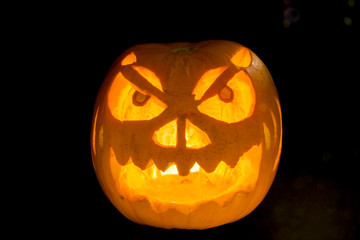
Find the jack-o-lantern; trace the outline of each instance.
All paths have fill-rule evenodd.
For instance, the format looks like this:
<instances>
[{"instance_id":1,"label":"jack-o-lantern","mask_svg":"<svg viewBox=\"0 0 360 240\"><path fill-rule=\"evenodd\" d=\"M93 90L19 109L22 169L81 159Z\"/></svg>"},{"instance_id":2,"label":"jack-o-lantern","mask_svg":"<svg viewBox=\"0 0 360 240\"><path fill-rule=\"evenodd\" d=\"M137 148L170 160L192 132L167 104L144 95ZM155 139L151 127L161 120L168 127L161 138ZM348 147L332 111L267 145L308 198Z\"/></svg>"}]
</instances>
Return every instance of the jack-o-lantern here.
<instances>
[{"instance_id":1,"label":"jack-o-lantern","mask_svg":"<svg viewBox=\"0 0 360 240\"><path fill-rule=\"evenodd\" d=\"M277 92L270 74L260 59L246 47L233 42L216 40L197 43L145 44L135 46L125 51L116 61L108 73L98 94L94 111L91 139L93 163L99 182L106 195L121 213L134 222L165 228L204 229L235 221L249 214L263 199L271 186L277 170L280 156L282 137L281 111Z\"/></svg>"}]
</instances>

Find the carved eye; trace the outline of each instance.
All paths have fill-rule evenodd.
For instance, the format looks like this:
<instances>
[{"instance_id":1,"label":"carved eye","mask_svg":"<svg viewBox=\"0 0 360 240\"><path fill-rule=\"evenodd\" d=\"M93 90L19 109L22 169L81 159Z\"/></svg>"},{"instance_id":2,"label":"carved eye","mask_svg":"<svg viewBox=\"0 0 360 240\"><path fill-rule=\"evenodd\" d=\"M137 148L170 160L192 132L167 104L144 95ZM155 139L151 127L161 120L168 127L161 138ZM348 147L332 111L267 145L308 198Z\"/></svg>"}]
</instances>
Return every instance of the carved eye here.
<instances>
[{"instance_id":1,"label":"carved eye","mask_svg":"<svg viewBox=\"0 0 360 240\"><path fill-rule=\"evenodd\" d=\"M120 73L115 77L114 81L109 90L108 98L108 102L109 108L113 116L117 119L121 121L131 121L146 120L150 120L159 115L164 111L166 105L164 106L159 103L154 96L147 95L135 89L131 83Z\"/></svg>"},{"instance_id":2,"label":"carved eye","mask_svg":"<svg viewBox=\"0 0 360 240\"><path fill-rule=\"evenodd\" d=\"M132 97L132 101L135 106L144 106L146 103L150 98L150 96L148 95L143 94L138 91L135 91Z\"/></svg>"},{"instance_id":3,"label":"carved eye","mask_svg":"<svg viewBox=\"0 0 360 240\"><path fill-rule=\"evenodd\" d=\"M228 86L227 85L219 91L218 95L220 99L221 100L226 103L232 102L234 98L234 94L232 89Z\"/></svg>"},{"instance_id":4,"label":"carved eye","mask_svg":"<svg viewBox=\"0 0 360 240\"><path fill-rule=\"evenodd\" d=\"M136 64L137 62L137 57L133 51L122 59L121 64L123 67L114 79L108 94L108 103L110 111L115 118L121 121L129 121L150 120L161 114L167 106L162 102L163 90L161 82L154 72L147 68Z\"/></svg>"},{"instance_id":5,"label":"carved eye","mask_svg":"<svg viewBox=\"0 0 360 240\"><path fill-rule=\"evenodd\" d=\"M254 110L255 102L255 93L253 85L251 79L245 71L242 70L237 73L228 81L226 86L221 89L217 91L217 94L201 102L198 108L200 112L218 120L230 123L238 122L242 120L251 116ZM201 79L207 86L203 87L200 83L198 90L194 91L196 95L200 91L204 92L203 88L206 89L216 80L212 80L221 74L221 72L217 72L217 76L207 76L207 73L203 74L206 76ZM215 71L214 69L209 71Z\"/></svg>"}]
</instances>

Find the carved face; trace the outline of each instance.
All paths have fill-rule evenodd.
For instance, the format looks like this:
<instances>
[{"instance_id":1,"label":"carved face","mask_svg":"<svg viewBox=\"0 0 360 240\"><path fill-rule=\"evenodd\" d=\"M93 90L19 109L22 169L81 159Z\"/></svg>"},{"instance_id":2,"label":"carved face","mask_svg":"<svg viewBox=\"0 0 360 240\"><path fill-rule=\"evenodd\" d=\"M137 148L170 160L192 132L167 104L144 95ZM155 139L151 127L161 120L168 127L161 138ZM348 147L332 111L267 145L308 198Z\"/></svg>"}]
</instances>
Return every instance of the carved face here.
<instances>
[{"instance_id":1,"label":"carved face","mask_svg":"<svg viewBox=\"0 0 360 240\"><path fill-rule=\"evenodd\" d=\"M162 227L169 227L154 220L149 222L132 216L124 205L124 201L134 203L147 200L148 211L159 214L172 209L187 216L204 205L214 202L223 207L229 202L234 202L240 193L255 194L257 189L262 189L250 211L258 205L270 186L277 169L281 143L281 115L277 94L270 75L257 56L248 49L238 44L226 41L208 41L196 44L186 43L164 44L148 44L136 46L125 52L113 66L100 90L94 113L92 140L94 165L100 182L106 193L121 212L134 221ZM258 187L263 171L266 179L262 186ZM235 216L239 218L248 213L243 210ZM200 228L200 223L182 228ZM205 227L220 225L210 221ZM179 227L179 224L172 223L171 227Z\"/></svg>"}]
</instances>

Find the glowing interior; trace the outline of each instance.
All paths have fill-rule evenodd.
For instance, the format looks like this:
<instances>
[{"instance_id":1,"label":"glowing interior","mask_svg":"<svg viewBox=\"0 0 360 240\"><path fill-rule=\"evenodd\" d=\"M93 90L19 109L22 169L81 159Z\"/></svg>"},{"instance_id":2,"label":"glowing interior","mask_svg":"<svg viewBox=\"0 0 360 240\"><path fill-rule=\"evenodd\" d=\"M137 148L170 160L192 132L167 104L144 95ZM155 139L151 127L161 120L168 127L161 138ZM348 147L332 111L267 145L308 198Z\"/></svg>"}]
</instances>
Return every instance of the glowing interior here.
<instances>
[{"instance_id":1,"label":"glowing interior","mask_svg":"<svg viewBox=\"0 0 360 240\"><path fill-rule=\"evenodd\" d=\"M235 53L231 59L232 63L239 67L248 67L251 63L252 59L251 57L250 50L247 48L244 47L239 50L239 51Z\"/></svg>"},{"instance_id":2,"label":"glowing interior","mask_svg":"<svg viewBox=\"0 0 360 240\"><path fill-rule=\"evenodd\" d=\"M250 150L240 157L237 165L233 169L221 161L213 172L207 174L196 162L187 176L180 176L175 165L171 164L165 172L161 171L151 162L146 170L142 170L130 161L124 167L118 163L112 150L110 160L111 171L118 191L123 197L131 201L136 201L144 199L148 200L154 210L159 212L168 210L170 208L175 208L180 211L187 212L191 211L203 202L214 201L221 205L237 192L249 192L253 190L256 184L258 177L262 149L261 144L253 146Z\"/></svg>"},{"instance_id":3,"label":"glowing interior","mask_svg":"<svg viewBox=\"0 0 360 240\"><path fill-rule=\"evenodd\" d=\"M277 124L277 122L274 114L271 110L272 119L274 126L275 132L274 130L275 139L278 139L279 136L280 138L280 140L279 140L280 144L277 155L276 160L273 167L273 171L275 171L277 168L279 163L281 150L282 144L282 127L280 127L280 132L279 132L275 129L278 129ZM277 109L279 109L280 119L282 118L281 111L280 112L281 107L279 101L280 100L276 97L274 98L277 105Z\"/></svg>"},{"instance_id":4,"label":"glowing interior","mask_svg":"<svg viewBox=\"0 0 360 240\"><path fill-rule=\"evenodd\" d=\"M177 118L163 126L159 129L154 132L153 138L154 142L161 146L168 147L173 147L177 146ZM186 143L186 147L196 149L207 146L211 141L206 133L193 124L186 118L185 135Z\"/></svg>"},{"instance_id":5,"label":"glowing interior","mask_svg":"<svg viewBox=\"0 0 360 240\"><path fill-rule=\"evenodd\" d=\"M211 69L205 72L199 80L196 87L194 88L193 93L195 96L195 100L200 100L204 94L208 89L223 72L229 67L226 66L221 67L212 69Z\"/></svg>"},{"instance_id":6,"label":"glowing interior","mask_svg":"<svg viewBox=\"0 0 360 240\"><path fill-rule=\"evenodd\" d=\"M159 115L165 109L166 105L159 103L156 98L152 97L147 101L145 105L140 107L134 105L132 101L132 97L136 90L136 88L131 85L120 72L115 78L109 91L108 96L108 102L110 110L113 116L121 121L149 120Z\"/></svg>"},{"instance_id":7,"label":"glowing interior","mask_svg":"<svg viewBox=\"0 0 360 240\"><path fill-rule=\"evenodd\" d=\"M234 98L227 102L221 100L218 94L201 102L197 109L202 113L221 121L232 123L240 121L252 115L255 104L255 92L250 78L244 70L240 70L227 83L227 88L231 90ZM152 95L145 105L140 107L133 104L131 96L137 91L141 91L131 84L120 72L115 78L109 91L108 96L108 104L113 116L122 121L149 120L161 114L167 106ZM203 74L193 91L196 100L200 99L206 91L214 82L227 68L226 66L208 70ZM160 81L153 72L146 68L138 66L132 66L135 70L147 80L155 87L163 91ZM221 94L221 88L218 93ZM129 61L133 59L131 57Z\"/></svg>"},{"instance_id":8,"label":"glowing interior","mask_svg":"<svg viewBox=\"0 0 360 240\"><path fill-rule=\"evenodd\" d=\"M236 166L232 168L221 160L213 172L208 173L199 166L196 162L187 176L180 176L174 163L170 164L164 172L158 169L152 159L144 171L133 164L130 158L127 164L123 166L118 163L112 149L110 149L110 167L117 189L121 196L131 201L147 199L154 210L160 212L173 208L186 213L190 212L200 204L205 202L214 201L222 205L227 200L236 193L252 191L255 187L258 177L262 152L262 143L254 146L240 157ZM232 123L240 121L252 115L255 104L255 92L250 78L244 70L240 70L227 82L228 92L223 92L224 98L231 93L234 97L227 102L222 101L217 94L201 102L198 106L200 112L221 121ZM137 89L120 72L115 78L108 92L108 106L113 116L121 121L149 120L161 114L166 107L158 102L152 95L143 106L135 106L132 101L132 97ZM175 147L177 143L177 119L174 119L155 131L152 139L155 143L164 147ZM207 134L186 119L185 134L187 148L201 148L211 143ZM207 71L201 78L194 89L195 100L199 100L214 82L228 67L224 66ZM163 91L160 81L155 74L146 68L138 66L131 66L135 70L159 90ZM231 60L237 66L247 67L251 62L250 51L244 48L234 55ZM136 62L136 55L131 53L122 60L121 65L128 65Z\"/></svg>"},{"instance_id":9,"label":"glowing interior","mask_svg":"<svg viewBox=\"0 0 360 240\"><path fill-rule=\"evenodd\" d=\"M136 54L135 56L134 52L132 52L125 57L123 59L121 62L121 64L122 66L127 65L133 64L133 63L137 61Z\"/></svg>"},{"instance_id":10,"label":"glowing interior","mask_svg":"<svg viewBox=\"0 0 360 240\"><path fill-rule=\"evenodd\" d=\"M204 147L211 143L211 141L206 133L196 126L191 123L190 121L186 119L185 135L186 143L186 147L189 148L195 148L195 149L199 148Z\"/></svg>"},{"instance_id":11,"label":"glowing interior","mask_svg":"<svg viewBox=\"0 0 360 240\"><path fill-rule=\"evenodd\" d=\"M231 102L225 102L220 100L218 94L202 102L198 107L199 111L218 120L224 121L228 123L232 123L240 121L252 115L255 105L255 92L250 78L245 71L239 71L232 79L228 81L227 86L233 91L234 97ZM217 78L222 72L215 72L215 70L209 79ZM202 84L198 83L198 88L203 89ZM206 84L206 81L203 83Z\"/></svg>"},{"instance_id":12,"label":"glowing interior","mask_svg":"<svg viewBox=\"0 0 360 240\"><path fill-rule=\"evenodd\" d=\"M175 147L177 144L177 123L176 119L163 126L155 132L153 136L153 140L159 145L164 146L171 146Z\"/></svg>"},{"instance_id":13,"label":"glowing interior","mask_svg":"<svg viewBox=\"0 0 360 240\"><path fill-rule=\"evenodd\" d=\"M148 69L144 67L140 66L133 66L131 67L135 70L142 76L147 80L155 87L159 89L160 91L164 91L163 90L160 80L156 75L155 73Z\"/></svg>"}]
</instances>

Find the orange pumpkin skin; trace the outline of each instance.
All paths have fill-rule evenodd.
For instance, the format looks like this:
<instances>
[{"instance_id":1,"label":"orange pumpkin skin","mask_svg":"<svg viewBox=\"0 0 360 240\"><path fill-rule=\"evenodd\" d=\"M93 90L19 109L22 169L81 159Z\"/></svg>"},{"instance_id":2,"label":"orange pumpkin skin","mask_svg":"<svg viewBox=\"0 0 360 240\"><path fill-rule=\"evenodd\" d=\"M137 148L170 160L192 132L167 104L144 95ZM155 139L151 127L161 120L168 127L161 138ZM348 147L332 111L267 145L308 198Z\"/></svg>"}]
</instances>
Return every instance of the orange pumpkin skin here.
<instances>
[{"instance_id":1,"label":"orange pumpkin skin","mask_svg":"<svg viewBox=\"0 0 360 240\"><path fill-rule=\"evenodd\" d=\"M255 209L266 195L275 177L279 162L282 140L282 126L280 105L275 85L267 68L253 52L240 44L228 41L213 40L196 43L146 44L135 46L125 51L115 62L109 71L98 94L94 110L91 138L92 157L96 175L103 190L115 207L125 216L133 222L164 228L206 229L241 219Z\"/></svg>"}]
</instances>

